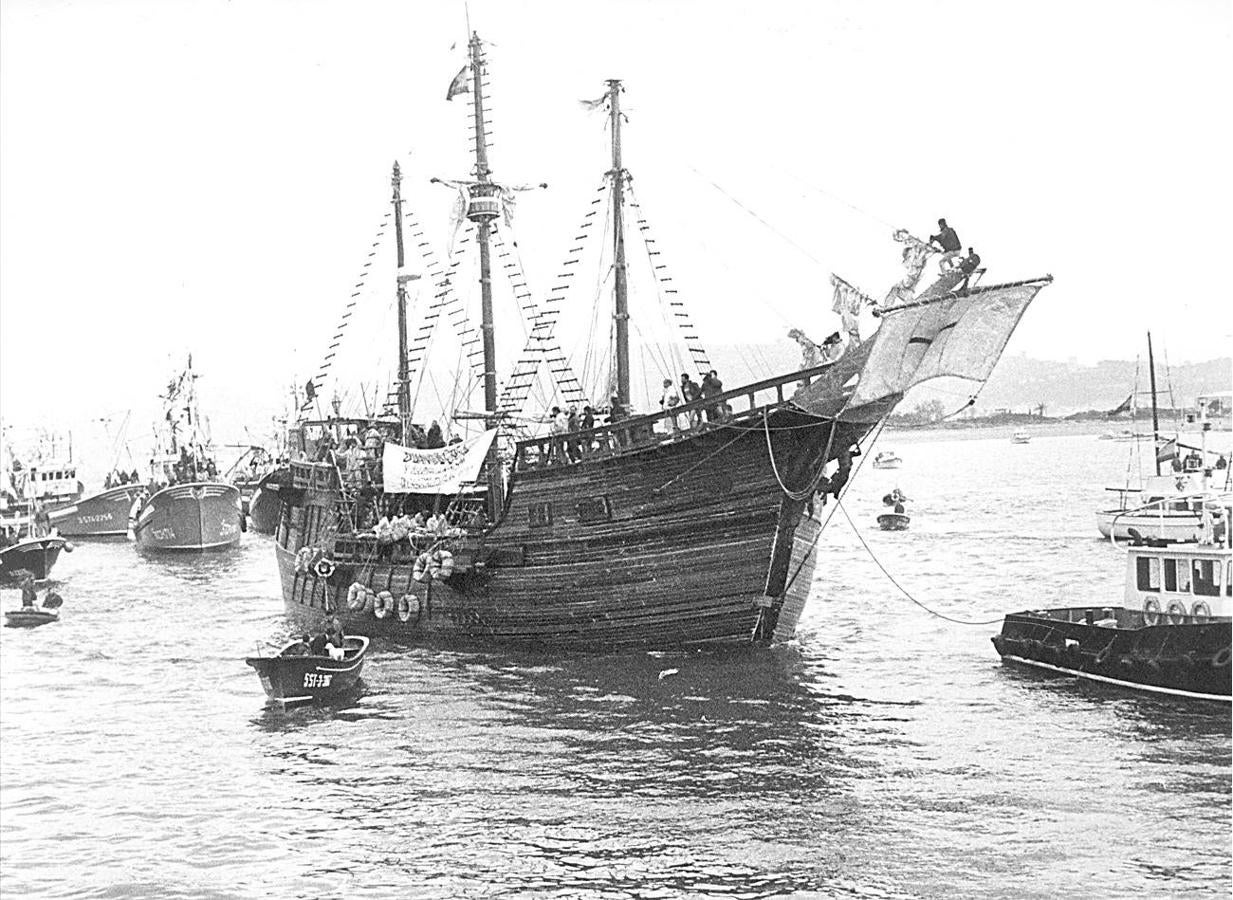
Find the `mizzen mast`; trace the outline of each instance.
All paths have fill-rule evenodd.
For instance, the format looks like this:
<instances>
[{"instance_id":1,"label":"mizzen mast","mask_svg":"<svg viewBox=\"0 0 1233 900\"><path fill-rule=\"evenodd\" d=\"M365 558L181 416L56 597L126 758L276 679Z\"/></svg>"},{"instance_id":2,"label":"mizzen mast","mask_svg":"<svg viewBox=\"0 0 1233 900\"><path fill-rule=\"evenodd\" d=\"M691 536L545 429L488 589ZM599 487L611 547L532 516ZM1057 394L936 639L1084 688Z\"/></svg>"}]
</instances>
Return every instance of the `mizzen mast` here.
<instances>
[{"instance_id":1,"label":"mizzen mast","mask_svg":"<svg viewBox=\"0 0 1233 900\"><path fill-rule=\"evenodd\" d=\"M478 226L478 245L480 250L481 324L484 364L485 411L491 416L487 427L494 427L498 405L495 342L491 275L490 246L491 224L498 214L500 207L500 187L491 182L487 151L483 98L483 56L482 45L477 33L473 33L470 41L475 141L475 182L470 188L470 202L467 214Z\"/></svg>"},{"instance_id":2,"label":"mizzen mast","mask_svg":"<svg viewBox=\"0 0 1233 900\"><path fill-rule=\"evenodd\" d=\"M621 143L621 115L619 101L622 82L618 79L607 79L612 141L612 168L608 173L612 183L614 217L613 221L614 243L614 308L613 315L615 335L616 375L616 388L619 401L628 411L630 399L627 272L623 220L623 201L624 185L628 175L622 166Z\"/></svg>"}]
</instances>

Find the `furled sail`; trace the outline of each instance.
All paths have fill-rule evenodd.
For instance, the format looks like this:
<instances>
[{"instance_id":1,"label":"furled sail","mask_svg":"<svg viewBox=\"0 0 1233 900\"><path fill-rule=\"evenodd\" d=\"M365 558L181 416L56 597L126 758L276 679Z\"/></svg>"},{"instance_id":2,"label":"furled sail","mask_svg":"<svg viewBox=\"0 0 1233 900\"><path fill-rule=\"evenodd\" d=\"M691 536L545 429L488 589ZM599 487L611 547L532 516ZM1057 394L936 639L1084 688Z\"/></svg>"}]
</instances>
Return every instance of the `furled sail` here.
<instances>
[{"instance_id":1,"label":"furled sail","mask_svg":"<svg viewBox=\"0 0 1233 900\"><path fill-rule=\"evenodd\" d=\"M872 347L856 387L839 417L846 420L865 421L870 413L879 418L887 401L893 401L914 386L938 377L954 377L980 383L986 381L1027 306L1052 277L974 289L969 292L929 297L930 290L914 303L882 311L883 322L871 341Z\"/></svg>"}]
</instances>

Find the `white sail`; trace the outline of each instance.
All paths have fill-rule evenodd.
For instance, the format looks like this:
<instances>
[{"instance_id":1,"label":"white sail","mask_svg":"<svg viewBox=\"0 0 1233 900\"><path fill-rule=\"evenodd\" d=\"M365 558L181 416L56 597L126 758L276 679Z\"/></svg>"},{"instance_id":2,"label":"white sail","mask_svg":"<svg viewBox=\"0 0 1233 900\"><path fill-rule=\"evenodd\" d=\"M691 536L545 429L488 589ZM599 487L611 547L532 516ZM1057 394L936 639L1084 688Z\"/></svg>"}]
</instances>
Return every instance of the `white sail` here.
<instances>
[{"instance_id":1,"label":"white sail","mask_svg":"<svg viewBox=\"0 0 1233 900\"><path fill-rule=\"evenodd\" d=\"M1026 308L1051 277L1041 279L975 289L966 294L946 295L883 312L883 322L871 341L873 345L857 385L846 406L845 413L901 395L919 383L946 376L982 383L987 379Z\"/></svg>"}]
</instances>

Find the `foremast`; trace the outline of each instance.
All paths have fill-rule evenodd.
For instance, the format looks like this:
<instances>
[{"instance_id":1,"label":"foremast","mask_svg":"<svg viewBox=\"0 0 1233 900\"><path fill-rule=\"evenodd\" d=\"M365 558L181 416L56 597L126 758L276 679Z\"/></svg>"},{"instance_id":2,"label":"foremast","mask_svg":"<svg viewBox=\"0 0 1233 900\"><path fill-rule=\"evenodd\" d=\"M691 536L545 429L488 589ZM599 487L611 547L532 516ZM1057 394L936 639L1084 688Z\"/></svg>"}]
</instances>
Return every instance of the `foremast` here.
<instances>
[{"instance_id":1,"label":"foremast","mask_svg":"<svg viewBox=\"0 0 1233 900\"><path fill-rule=\"evenodd\" d=\"M614 306L613 313L615 341L616 387L618 401L625 409L629 410L630 394L627 276L623 219L623 198L625 182L629 175L622 166L620 95L622 88L620 79L608 79L608 102L611 126L612 156L612 168L607 174L611 178L613 202L614 276Z\"/></svg>"}]
</instances>

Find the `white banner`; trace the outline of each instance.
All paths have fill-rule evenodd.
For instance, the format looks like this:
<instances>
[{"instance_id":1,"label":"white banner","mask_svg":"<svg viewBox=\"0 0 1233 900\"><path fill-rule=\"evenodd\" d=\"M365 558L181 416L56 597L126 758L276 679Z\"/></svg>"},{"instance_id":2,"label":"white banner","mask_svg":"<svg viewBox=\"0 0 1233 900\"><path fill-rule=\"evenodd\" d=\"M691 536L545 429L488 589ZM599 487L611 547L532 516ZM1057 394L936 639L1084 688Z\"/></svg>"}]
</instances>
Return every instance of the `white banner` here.
<instances>
[{"instance_id":1,"label":"white banner","mask_svg":"<svg viewBox=\"0 0 1233 900\"><path fill-rule=\"evenodd\" d=\"M462 484L475 483L496 433L493 428L474 438L439 449L425 450L405 447L391 442L385 443L383 454L383 488L386 492L401 493L452 494L457 492Z\"/></svg>"}]
</instances>

